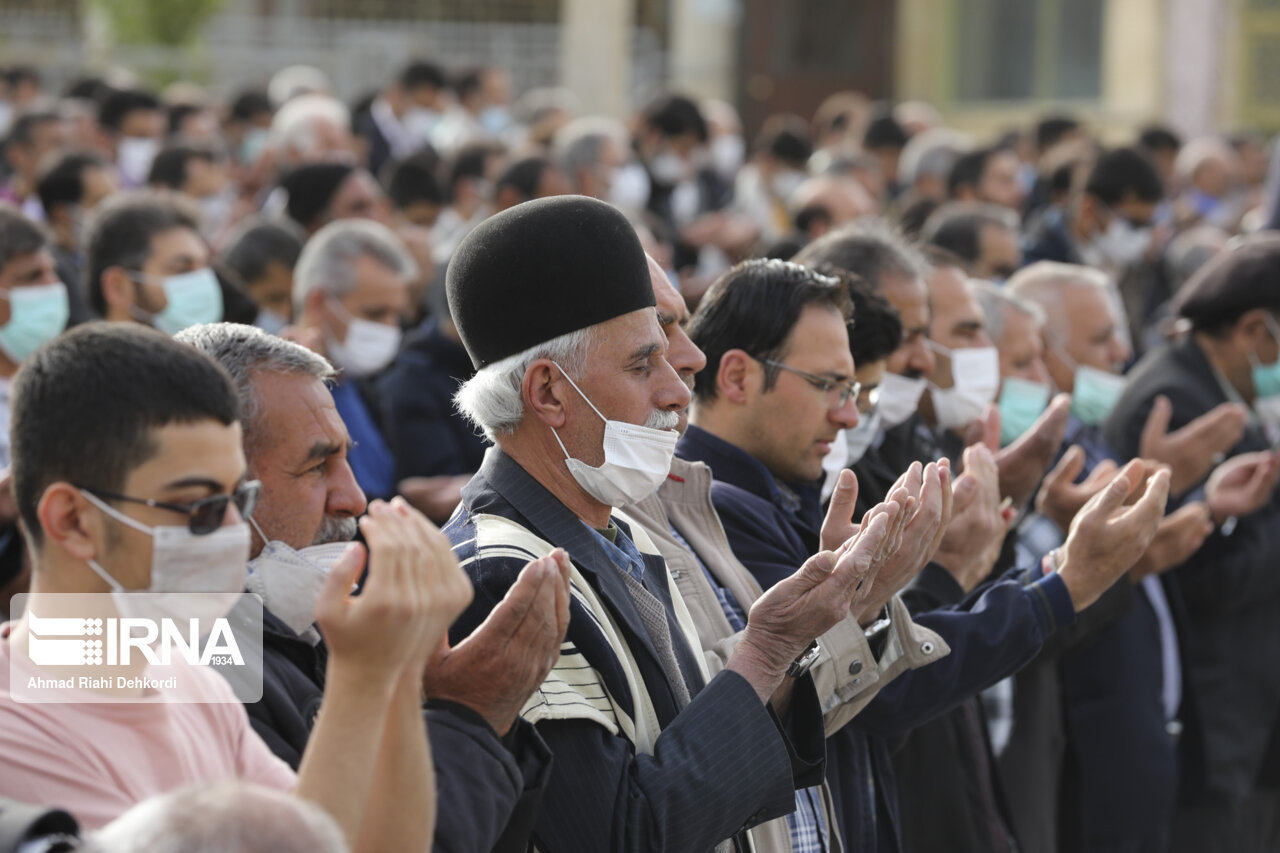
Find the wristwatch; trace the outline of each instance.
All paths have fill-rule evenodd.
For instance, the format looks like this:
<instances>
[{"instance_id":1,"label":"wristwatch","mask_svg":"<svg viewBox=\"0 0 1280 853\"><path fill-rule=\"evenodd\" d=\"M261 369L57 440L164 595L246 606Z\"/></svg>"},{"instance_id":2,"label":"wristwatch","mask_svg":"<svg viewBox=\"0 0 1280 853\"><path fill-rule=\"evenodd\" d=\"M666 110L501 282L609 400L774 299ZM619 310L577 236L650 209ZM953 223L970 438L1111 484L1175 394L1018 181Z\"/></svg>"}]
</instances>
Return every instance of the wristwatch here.
<instances>
[{"instance_id":1,"label":"wristwatch","mask_svg":"<svg viewBox=\"0 0 1280 853\"><path fill-rule=\"evenodd\" d=\"M809 645L790 665L786 672L786 676L792 678L798 678L806 674L820 655L821 647L816 638Z\"/></svg>"}]
</instances>

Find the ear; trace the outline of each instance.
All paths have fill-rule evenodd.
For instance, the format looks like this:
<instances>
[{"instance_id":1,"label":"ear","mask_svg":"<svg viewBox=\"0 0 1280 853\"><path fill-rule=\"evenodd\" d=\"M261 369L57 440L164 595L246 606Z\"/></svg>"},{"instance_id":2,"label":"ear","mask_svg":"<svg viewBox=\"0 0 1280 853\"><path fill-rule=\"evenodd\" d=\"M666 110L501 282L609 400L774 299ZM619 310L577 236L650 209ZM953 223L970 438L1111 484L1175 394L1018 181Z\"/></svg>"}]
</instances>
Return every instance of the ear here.
<instances>
[{"instance_id":1,"label":"ear","mask_svg":"<svg viewBox=\"0 0 1280 853\"><path fill-rule=\"evenodd\" d=\"M128 314L130 308L136 304L138 284L134 281L123 267L113 266L105 269L102 274L100 282L105 303L109 313L113 310L118 313Z\"/></svg>"},{"instance_id":2,"label":"ear","mask_svg":"<svg viewBox=\"0 0 1280 853\"><path fill-rule=\"evenodd\" d=\"M313 326L322 325L326 326L331 325L331 321L335 319L328 303L328 294L319 288L314 288L305 295L302 316L294 319L298 323Z\"/></svg>"},{"instance_id":3,"label":"ear","mask_svg":"<svg viewBox=\"0 0 1280 853\"><path fill-rule=\"evenodd\" d=\"M723 354L716 375L716 396L735 405L744 405L754 392L762 386L763 374L758 363L742 349L730 349Z\"/></svg>"},{"instance_id":4,"label":"ear","mask_svg":"<svg viewBox=\"0 0 1280 853\"><path fill-rule=\"evenodd\" d=\"M520 388L525 408L541 421L554 429L559 429L564 426L566 419L566 395L575 393L567 381L561 381L565 376L556 365L548 359L538 359L526 371Z\"/></svg>"},{"instance_id":5,"label":"ear","mask_svg":"<svg viewBox=\"0 0 1280 853\"><path fill-rule=\"evenodd\" d=\"M1251 341L1266 337L1270 334L1266 320L1267 308L1255 308L1245 312L1237 319L1234 329L1237 336L1243 336Z\"/></svg>"},{"instance_id":6,"label":"ear","mask_svg":"<svg viewBox=\"0 0 1280 853\"><path fill-rule=\"evenodd\" d=\"M37 515L46 541L55 543L72 557L85 561L98 555L95 541L100 541L103 534L100 513L89 512L91 505L78 489L66 482L56 482L47 487L37 506Z\"/></svg>"}]
</instances>

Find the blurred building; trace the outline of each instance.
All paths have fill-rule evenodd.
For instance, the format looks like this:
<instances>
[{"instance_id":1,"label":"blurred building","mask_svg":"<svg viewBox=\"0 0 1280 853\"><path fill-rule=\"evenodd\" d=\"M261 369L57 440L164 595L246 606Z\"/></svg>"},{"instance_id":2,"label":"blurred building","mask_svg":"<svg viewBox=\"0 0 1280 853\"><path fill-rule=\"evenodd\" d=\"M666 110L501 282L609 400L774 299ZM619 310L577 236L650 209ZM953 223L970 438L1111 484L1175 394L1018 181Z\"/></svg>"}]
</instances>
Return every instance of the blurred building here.
<instances>
[{"instance_id":1,"label":"blurred building","mask_svg":"<svg viewBox=\"0 0 1280 853\"><path fill-rule=\"evenodd\" d=\"M978 131L998 131L1051 106L1083 114L1105 130L1161 118L1190 133L1241 125L1280 130L1280 0L224 0L195 47L115 45L97 0L0 0L0 63L28 62L43 68L55 84L85 69L122 65L147 76L154 73L198 79L220 93L263 81L278 67L299 62L318 65L331 75L344 98L352 99L382 84L406 58L425 55L454 68L494 63L510 68L517 90L564 83L574 89L584 109L621 115L666 83L738 104L750 130L767 114L784 110L808 116L831 91L857 88L874 98L923 99L936 104L952 124ZM181 10L176 0L136 0L142 5Z\"/></svg>"}]
</instances>

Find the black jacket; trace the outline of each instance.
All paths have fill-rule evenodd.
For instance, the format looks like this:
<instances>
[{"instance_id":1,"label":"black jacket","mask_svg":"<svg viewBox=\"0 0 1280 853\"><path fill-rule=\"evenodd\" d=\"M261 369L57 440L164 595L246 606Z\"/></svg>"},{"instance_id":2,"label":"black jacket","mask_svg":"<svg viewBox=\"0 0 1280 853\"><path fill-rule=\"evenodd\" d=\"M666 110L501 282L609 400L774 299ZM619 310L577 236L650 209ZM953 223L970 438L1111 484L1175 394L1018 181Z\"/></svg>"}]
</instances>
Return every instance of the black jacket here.
<instances>
[{"instance_id":1,"label":"black jacket","mask_svg":"<svg viewBox=\"0 0 1280 853\"><path fill-rule=\"evenodd\" d=\"M406 337L404 347L378 381L383 436L396 460L396 480L408 477L472 474L479 469L487 444L482 435L453 406L453 396L460 384L473 376L475 371L463 346L443 335L437 318L429 318Z\"/></svg>"},{"instance_id":2,"label":"black jacket","mask_svg":"<svg viewBox=\"0 0 1280 853\"><path fill-rule=\"evenodd\" d=\"M478 714L453 702L431 702L424 712L437 780L437 822L432 850L448 853L459 851L524 851L551 771L551 753L533 727L519 720L502 740ZM327 653L322 643L313 648L268 611L263 611L264 652L263 699L246 706L251 724L276 755L297 769L322 699Z\"/></svg>"},{"instance_id":3,"label":"black jacket","mask_svg":"<svg viewBox=\"0 0 1280 853\"><path fill-rule=\"evenodd\" d=\"M1276 769L1263 762L1280 714L1280 678L1274 664L1280 657L1280 575L1275 562L1280 550L1280 498L1274 493L1269 503L1253 515L1241 519L1229 537L1216 531L1188 562L1169 573L1180 592L1187 619L1183 621L1184 677L1183 720L1184 795L1195 797L1201 783L1215 796L1238 800L1252 789L1261 772L1270 776ZM1156 395L1165 395L1172 403L1171 431L1228 400L1199 344L1190 336L1149 353L1130 373L1128 386L1108 422L1105 436L1122 458L1137 455L1141 432ZM1267 439L1259 428L1251 426L1229 455L1269 449ZM1195 766L1202 754L1204 767Z\"/></svg>"}]
</instances>

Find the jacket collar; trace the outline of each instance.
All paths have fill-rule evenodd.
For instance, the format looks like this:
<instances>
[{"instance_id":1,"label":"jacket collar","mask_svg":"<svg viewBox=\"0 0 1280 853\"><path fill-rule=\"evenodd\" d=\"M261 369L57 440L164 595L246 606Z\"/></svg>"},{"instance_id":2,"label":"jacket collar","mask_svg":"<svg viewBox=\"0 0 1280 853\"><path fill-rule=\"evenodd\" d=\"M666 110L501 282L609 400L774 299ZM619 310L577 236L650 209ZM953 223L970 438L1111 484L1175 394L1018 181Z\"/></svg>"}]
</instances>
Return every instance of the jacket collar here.
<instances>
[{"instance_id":1,"label":"jacket collar","mask_svg":"<svg viewBox=\"0 0 1280 853\"><path fill-rule=\"evenodd\" d=\"M626 588L620 569L616 569L591 529L517 462L496 446L488 449L479 472L462 490L463 503L473 513L487 512L501 498L526 522L529 529L554 546L563 548L582 574L594 580L594 589L606 602L628 635L628 643L634 650L641 649L657 664L661 660ZM645 586L661 600L668 598L665 588L665 562L658 556L642 554L645 565ZM632 537L630 526L614 516L613 521L625 536Z\"/></svg>"},{"instance_id":2,"label":"jacket collar","mask_svg":"<svg viewBox=\"0 0 1280 853\"><path fill-rule=\"evenodd\" d=\"M713 476L716 480L733 485L756 496L767 500L784 513L797 518L808 514L816 507L820 513L820 494L815 484L793 484L781 482L760 462L738 447L691 423L677 445L676 455L684 459L703 462L710 467Z\"/></svg>"}]
</instances>

